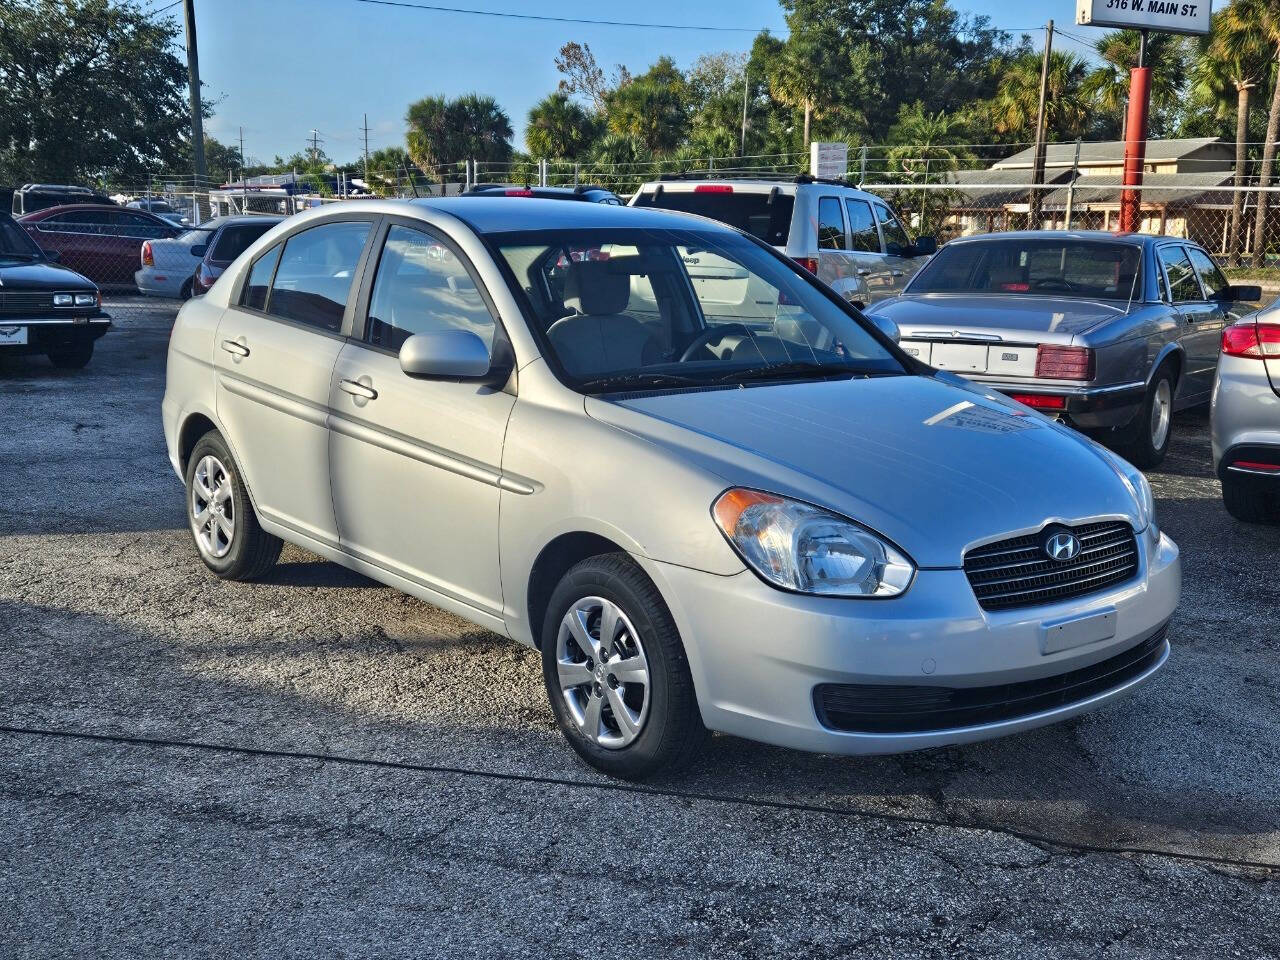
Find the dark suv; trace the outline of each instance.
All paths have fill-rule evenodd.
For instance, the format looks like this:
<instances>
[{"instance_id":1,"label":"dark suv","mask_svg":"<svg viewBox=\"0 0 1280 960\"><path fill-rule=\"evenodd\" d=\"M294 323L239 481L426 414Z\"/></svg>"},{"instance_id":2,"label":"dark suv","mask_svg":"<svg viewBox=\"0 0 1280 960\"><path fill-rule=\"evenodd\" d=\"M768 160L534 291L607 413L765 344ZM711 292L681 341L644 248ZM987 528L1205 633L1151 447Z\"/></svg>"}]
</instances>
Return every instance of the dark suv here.
<instances>
[{"instance_id":1,"label":"dark suv","mask_svg":"<svg viewBox=\"0 0 1280 960\"><path fill-rule=\"evenodd\" d=\"M11 204L11 211L14 217L18 217L51 207L72 204L94 204L112 206L117 206L109 197L85 187L65 185L28 183L14 191Z\"/></svg>"}]
</instances>

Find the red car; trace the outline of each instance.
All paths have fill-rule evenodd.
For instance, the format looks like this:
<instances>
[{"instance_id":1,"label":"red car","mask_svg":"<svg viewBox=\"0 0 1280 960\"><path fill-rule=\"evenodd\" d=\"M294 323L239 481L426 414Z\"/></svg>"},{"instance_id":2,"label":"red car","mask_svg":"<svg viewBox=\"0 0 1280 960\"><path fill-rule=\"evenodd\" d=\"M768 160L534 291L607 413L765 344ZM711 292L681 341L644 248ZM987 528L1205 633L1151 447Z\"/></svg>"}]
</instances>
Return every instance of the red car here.
<instances>
[{"instance_id":1,"label":"red car","mask_svg":"<svg viewBox=\"0 0 1280 960\"><path fill-rule=\"evenodd\" d=\"M146 211L94 204L73 204L47 208L21 217L18 221L46 254L54 254L59 262L94 281L102 287L135 289L134 277L144 240L176 237L182 229Z\"/></svg>"}]
</instances>

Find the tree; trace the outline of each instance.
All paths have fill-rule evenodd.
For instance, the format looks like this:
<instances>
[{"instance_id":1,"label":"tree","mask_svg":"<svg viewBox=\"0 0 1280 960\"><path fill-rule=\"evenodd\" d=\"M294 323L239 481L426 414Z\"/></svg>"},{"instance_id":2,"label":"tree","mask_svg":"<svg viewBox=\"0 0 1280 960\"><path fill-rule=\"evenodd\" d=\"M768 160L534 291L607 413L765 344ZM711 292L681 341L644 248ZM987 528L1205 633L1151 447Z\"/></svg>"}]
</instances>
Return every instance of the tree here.
<instances>
[{"instance_id":1,"label":"tree","mask_svg":"<svg viewBox=\"0 0 1280 960\"><path fill-rule=\"evenodd\" d=\"M1140 31L1123 29L1107 32L1093 44L1103 63L1088 74L1082 87L1083 94L1094 101L1102 111L1114 118L1122 140L1125 135L1130 77L1130 71L1137 66ZM1187 80L1187 56L1185 40L1177 35L1157 32L1148 35L1145 63L1151 70L1151 108L1157 111L1174 105Z\"/></svg>"},{"instance_id":2,"label":"tree","mask_svg":"<svg viewBox=\"0 0 1280 960\"><path fill-rule=\"evenodd\" d=\"M685 140L689 127L689 120L686 108L687 91L685 79L670 57L663 56L645 73L609 93L606 99L606 113L608 128L614 133L635 139L651 153L668 153L674 150Z\"/></svg>"},{"instance_id":3,"label":"tree","mask_svg":"<svg viewBox=\"0 0 1280 960\"><path fill-rule=\"evenodd\" d=\"M1092 106L1083 89L1087 71L1086 63L1073 52L1052 51L1047 79L1046 116L1046 132L1048 139L1070 140L1082 135L1091 123ZM1015 136L1027 141L1034 138L1038 109L1043 54L1027 52L1010 63L990 105L990 118L996 133Z\"/></svg>"},{"instance_id":4,"label":"tree","mask_svg":"<svg viewBox=\"0 0 1280 960\"><path fill-rule=\"evenodd\" d=\"M506 162L512 157L511 138L513 134L510 119L493 98L476 94L469 94L450 100L442 96L428 96L410 105L406 114L408 151L415 162L430 174L435 168L472 159L487 162Z\"/></svg>"},{"instance_id":5,"label":"tree","mask_svg":"<svg viewBox=\"0 0 1280 960\"><path fill-rule=\"evenodd\" d=\"M1210 35L1198 39L1197 56L1192 73L1191 93L1196 100L1212 105L1219 114L1233 108L1236 114L1235 137L1236 144L1234 186L1241 188L1245 181L1251 91L1265 82L1271 70L1270 52L1264 39L1251 23L1240 18L1241 8L1234 4L1213 14ZM1233 267L1239 264L1244 193L1238 188L1234 193L1227 248L1228 263Z\"/></svg>"},{"instance_id":6,"label":"tree","mask_svg":"<svg viewBox=\"0 0 1280 960\"><path fill-rule=\"evenodd\" d=\"M187 75L185 62L176 55L177 27L173 19L150 20L137 6L107 0L7 0L0 9L0 180L12 183L35 180L76 183L96 178L138 182L172 164L181 153L181 141L190 124L186 98Z\"/></svg>"},{"instance_id":7,"label":"tree","mask_svg":"<svg viewBox=\"0 0 1280 960\"><path fill-rule=\"evenodd\" d=\"M562 74L557 90L567 96L584 98L597 113L605 111L607 95L613 90L629 83L631 78L626 68L620 65L615 68L612 85L607 81L603 70L598 64L588 45L570 41L560 48L554 62L557 70Z\"/></svg>"},{"instance_id":8,"label":"tree","mask_svg":"<svg viewBox=\"0 0 1280 960\"><path fill-rule=\"evenodd\" d=\"M217 184L228 182L241 176L245 165L237 146L226 145L206 133L204 137L206 167L210 183ZM190 138L185 138L180 144L172 165L173 170L191 170L192 155Z\"/></svg>"},{"instance_id":9,"label":"tree","mask_svg":"<svg viewBox=\"0 0 1280 960\"><path fill-rule=\"evenodd\" d=\"M368 185L372 191L381 196L389 196L399 194L402 188L415 192L417 188L425 188L427 179L414 163L408 151L404 147L392 146L373 151L368 157Z\"/></svg>"},{"instance_id":10,"label":"tree","mask_svg":"<svg viewBox=\"0 0 1280 960\"><path fill-rule=\"evenodd\" d=\"M967 134L964 117L939 111L930 114L920 102L901 108L898 121L890 131L890 139L895 145L888 150L886 160L893 179L909 183L938 184L950 179L947 175L967 165L975 159L971 151L961 144ZM900 210L913 212L918 218L916 228L921 234L938 235L960 193L949 189L920 189L896 192L895 201Z\"/></svg>"},{"instance_id":11,"label":"tree","mask_svg":"<svg viewBox=\"0 0 1280 960\"><path fill-rule=\"evenodd\" d=\"M601 131L598 119L563 92L554 92L530 108L525 134L525 143L530 155L536 159L576 159L588 152L600 135Z\"/></svg>"}]
</instances>

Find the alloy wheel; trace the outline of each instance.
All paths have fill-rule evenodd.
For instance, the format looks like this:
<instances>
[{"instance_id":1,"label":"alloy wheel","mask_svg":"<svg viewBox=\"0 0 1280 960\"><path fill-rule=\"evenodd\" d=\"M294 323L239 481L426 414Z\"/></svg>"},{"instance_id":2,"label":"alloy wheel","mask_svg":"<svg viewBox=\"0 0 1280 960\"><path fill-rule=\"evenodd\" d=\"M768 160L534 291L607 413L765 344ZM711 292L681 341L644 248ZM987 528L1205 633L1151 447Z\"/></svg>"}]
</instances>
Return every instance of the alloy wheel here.
<instances>
[{"instance_id":1,"label":"alloy wheel","mask_svg":"<svg viewBox=\"0 0 1280 960\"><path fill-rule=\"evenodd\" d=\"M202 552L215 559L222 559L230 551L235 533L234 502L230 475L221 461L213 455L206 455L198 463L193 476L190 509L192 527L199 547Z\"/></svg>"},{"instance_id":2,"label":"alloy wheel","mask_svg":"<svg viewBox=\"0 0 1280 960\"><path fill-rule=\"evenodd\" d=\"M1157 451L1162 449L1167 439L1171 422L1172 404L1171 387L1168 379L1162 379L1157 383L1152 405L1150 429L1152 447Z\"/></svg>"},{"instance_id":3,"label":"alloy wheel","mask_svg":"<svg viewBox=\"0 0 1280 960\"><path fill-rule=\"evenodd\" d=\"M559 683L565 705L579 731L592 743L607 749L621 749L632 743L640 734L647 718L650 699L649 666L641 639L627 615L613 602L597 595L578 600L570 607L562 620L556 642L556 658Z\"/></svg>"}]
</instances>

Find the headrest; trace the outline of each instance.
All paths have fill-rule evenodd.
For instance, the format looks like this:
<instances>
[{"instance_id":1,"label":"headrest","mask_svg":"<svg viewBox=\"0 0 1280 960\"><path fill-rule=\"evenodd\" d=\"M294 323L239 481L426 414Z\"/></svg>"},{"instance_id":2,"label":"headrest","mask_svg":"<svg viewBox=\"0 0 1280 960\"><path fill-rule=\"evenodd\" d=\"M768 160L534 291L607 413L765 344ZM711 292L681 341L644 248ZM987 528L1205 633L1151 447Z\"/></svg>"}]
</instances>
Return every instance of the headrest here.
<instances>
[{"instance_id":1,"label":"headrest","mask_svg":"<svg viewBox=\"0 0 1280 960\"><path fill-rule=\"evenodd\" d=\"M630 299L630 275L610 268L608 261L579 261L572 264L565 283L565 305L585 315L606 315L623 313Z\"/></svg>"}]
</instances>

